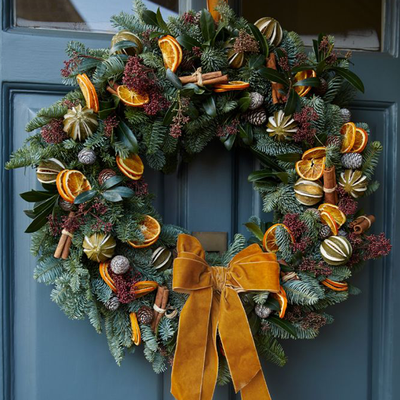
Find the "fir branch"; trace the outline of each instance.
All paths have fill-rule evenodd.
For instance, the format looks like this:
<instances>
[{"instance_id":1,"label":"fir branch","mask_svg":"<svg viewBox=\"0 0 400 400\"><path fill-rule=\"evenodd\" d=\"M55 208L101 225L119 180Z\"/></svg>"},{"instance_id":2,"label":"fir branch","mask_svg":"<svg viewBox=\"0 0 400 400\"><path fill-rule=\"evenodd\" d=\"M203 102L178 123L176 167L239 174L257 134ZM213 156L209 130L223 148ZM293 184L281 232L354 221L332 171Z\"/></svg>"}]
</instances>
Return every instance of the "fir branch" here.
<instances>
[{"instance_id":1,"label":"fir branch","mask_svg":"<svg viewBox=\"0 0 400 400\"><path fill-rule=\"evenodd\" d=\"M270 361L281 367L285 365L287 361L287 357L284 352L283 348L276 338L274 338L271 334L267 333L262 335L257 336L255 342L258 350L260 354Z\"/></svg>"},{"instance_id":2,"label":"fir branch","mask_svg":"<svg viewBox=\"0 0 400 400\"><path fill-rule=\"evenodd\" d=\"M372 179L375 169L378 165L379 157L383 149L383 147L379 141L375 141L367 145L367 149L364 151L363 156L362 170L363 174L367 176L368 179Z\"/></svg>"}]
</instances>

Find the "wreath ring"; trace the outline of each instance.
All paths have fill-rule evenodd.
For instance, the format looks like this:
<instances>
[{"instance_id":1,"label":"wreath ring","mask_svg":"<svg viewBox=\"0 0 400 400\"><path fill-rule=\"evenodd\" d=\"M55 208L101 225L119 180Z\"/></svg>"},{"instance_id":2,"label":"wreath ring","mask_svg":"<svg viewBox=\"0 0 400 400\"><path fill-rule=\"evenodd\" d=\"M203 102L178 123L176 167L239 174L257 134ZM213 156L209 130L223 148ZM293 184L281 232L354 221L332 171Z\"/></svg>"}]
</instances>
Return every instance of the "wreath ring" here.
<instances>
[{"instance_id":1,"label":"wreath ring","mask_svg":"<svg viewBox=\"0 0 400 400\"><path fill-rule=\"evenodd\" d=\"M172 265L188 250L183 243L186 231L180 227L162 224L142 176L144 170L143 157L149 167L167 173L174 171L179 163L188 162L216 138L230 151L235 145L249 149L263 166L248 177L262 197L264 212L274 211L273 223L265 223L253 216L246 225L251 234L249 240L237 234L227 252L220 256L203 253L197 242L187 239L190 249L205 267L234 265L248 249L276 270L276 275L256 292L250 289L239 296L257 350L279 366L287 361L279 339L316 337L320 328L334 319L323 310L360 292L347 281L364 261L387 255L391 246L386 236L367 233L376 218L358 211L358 199L373 193L379 186L372 176L383 146L378 142L370 142L368 124L351 122L351 112L345 106L356 90L364 91L362 82L349 68L349 55L342 56L334 49L334 37L321 35L313 43L312 51L307 55L297 33L284 31L277 20L265 17L252 24L236 15L223 1L210 11L189 12L165 21L159 10L155 14L137 0L133 16L123 13L112 18L113 24L121 29L113 38L110 49L90 49L78 42L70 42L67 48L68 60L61 72L65 85L79 86L49 108L42 109L27 126L27 132L34 132L10 158L6 168L33 167L44 189L21 193L22 198L33 204L33 209L25 212L32 220L26 232L33 234L32 251L39 261L33 276L40 282L54 285L51 297L70 318L88 318L96 330L101 333L103 322L113 358L119 363L130 348L143 343L145 356L157 373L163 372L174 359L180 313L188 296L174 290ZM218 342L219 382L225 382L236 373L229 370L226 355L227 345ZM230 279L224 268L209 270L220 292ZM179 254L175 249L179 236L182 242Z\"/></svg>"}]
</instances>

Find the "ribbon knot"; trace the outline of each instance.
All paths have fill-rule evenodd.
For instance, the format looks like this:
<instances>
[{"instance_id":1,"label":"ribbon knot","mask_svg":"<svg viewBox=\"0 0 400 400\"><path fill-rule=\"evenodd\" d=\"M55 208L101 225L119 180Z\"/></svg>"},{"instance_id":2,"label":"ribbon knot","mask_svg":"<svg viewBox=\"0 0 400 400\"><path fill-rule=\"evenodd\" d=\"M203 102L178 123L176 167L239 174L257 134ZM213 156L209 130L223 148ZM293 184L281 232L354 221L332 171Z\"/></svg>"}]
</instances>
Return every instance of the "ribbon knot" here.
<instances>
[{"instance_id":1,"label":"ribbon knot","mask_svg":"<svg viewBox=\"0 0 400 400\"><path fill-rule=\"evenodd\" d=\"M174 261L173 276L173 289L178 292L191 294L181 312L172 375L171 393L178 400L212 400L218 373L218 354L216 340L218 332L230 370L235 392L241 391L242 400L271 400L265 381L247 317L238 293L248 291L262 291L279 292L279 266L274 253L264 253L256 243L239 252L231 261L227 267L209 266L205 260L205 252L198 240L191 235L179 235L177 244L178 256Z\"/></svg>"}]
</instances>

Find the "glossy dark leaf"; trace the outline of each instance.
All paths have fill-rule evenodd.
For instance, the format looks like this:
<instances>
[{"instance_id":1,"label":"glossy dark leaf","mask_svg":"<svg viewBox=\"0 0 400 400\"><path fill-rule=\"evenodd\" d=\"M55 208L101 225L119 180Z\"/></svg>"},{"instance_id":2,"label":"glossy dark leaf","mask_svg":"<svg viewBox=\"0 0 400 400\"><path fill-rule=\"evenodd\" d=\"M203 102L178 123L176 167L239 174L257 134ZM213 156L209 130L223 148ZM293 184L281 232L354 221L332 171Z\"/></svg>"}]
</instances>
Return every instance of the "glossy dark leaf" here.
<instances>
[{"instance_id":1,"label":"glossy dark leaf","mask_svg":"<svg viewBox=\"0 0 400 400\"><path fill-rule=\"evenodd\" d=\"M261 325L261 321L260 320L255 313L251 313L249 317L248 316L248 321L250 329L254 337L256 335Z\"/></svg>"},{"instance_id":2,"label":"glossy dark leaf","mask_svg":"<svg viewBox=\"0 0 400 400\"><path fill-rule=\"evenodd\" d=\"M122 121L120 121L116 129L117 134L120 141L124 143L124 145L128 148L131 153L135 153L135 155L138 151L138 145L136 137L128 126Z\"/></svg>"},{"instance_id":3,"label":"glossy dark leaf","mask_svg":"<svg viewBox=\"0 0 400 400\"><path fill-rule=\"evenodd\" d=\"M300 103L300 98L296 91L292 88L289 92L289 96L286 104L284 112L285 112L285 115L292 115L297 109Z\"/></svg>"},{"instance_id":4,"label":"glossy dark leaf","mask_svg":"<svg viewBox=\"0 0 400 400\"><path fill-rule=\"evenodd\" d=\"M250 146L252 144L253 140L253 130L251 125L247 123L247 124L243 125L245 126L239 125L239 134L243 141L243 143Z\"/></svg>"},{"instance_id":5,"label":"glossy dark leaf","mask_svg":"<svg viewBox=\"0 0 400 400\"><path fill-rule=\"evenodd\" d=\"M38 230L47 223L48 219L47 218L48 216L52 211L55 204L55 200L54 202L49 202L47 203L45 208L42 209L40 213L36 214L37 215L30 224L25 231L25 233L32 233L37 231Z\"/></svg>"},{"instance_id":6,"label":"glossy dark leaf","mask_svg":"<svg viewBox=\"0 0 400 400\"><path fill-rule=\"evenodd\" d=\"M317 62L321 61L320 60L319 53L319 45L317 41L318 40L313 40L313 48L314 52Z\"/></svg>"},{"instance_id":7,"label":"glossy dark leaf","mask_svg":"<svg viewBox=\"0 0 400 400\"><path fill-rule=\"evenodd\" d=\"M217 112L215 102L213 96L211 95L212 96L208 96L203 102L203 106L205 111L209 116L215 118L217 114Z\"/></svg>"},{"instance_id":8,"label":"glossy dark leaf","mask_svg":"<svg viewBox=\"0 0 400 400\"><path fill-rule=\"evenodd\" d=\"M145 23L145 24L153 26L159 27L159 26L156 13L150 10L144 10L142 13L142 18Z\"/></svg>"},{"instance_id":9,"label":"glossy dark leaf","mask_svg":"<svg viewBox=\"0 0 400 400\"><path fill-rule=\"evenodd\" d=\"M21 193L20 196L21 198L28 202L39 202L47 199L53 196L54 196L54 194L46 191L42 191L30 190L32 191Z\"/></svg>"},{"instance_id":10,"label":"glossy dark leaf","mask_svg":"<svg viewBox=\"0 0 400 400\"><path fill-rule=\"evenodd\" d=\"M228 135L228 137L222 139L223 142L226 149L229 151L231 150L234 144L236 137L236 135Z\"/></svg>"},{"instance_id":11,"label":"glossy dark leaf","mask_svg":"<svg viewBox=\"0 0 400 400\"><path fill-rule=\"evenodd\" d=\"M188 50L190 50L194 47L198 47L201 48L202 46L200 42L186 34L179 35L176 39L181 46Z\"/></svg>"},{"instance_id":12,"label":"glossy dark leaf","mask_svg":"<svg viewBox=\"0 0 400 400\"><path fill-rule=\"evenodd\" d=\"M159 6L157 9L156 18L158 25L165 33L170 33L169 29L165 21L164 20L160 11L160 10Z\"/></svg>"},{"instance_id":13,"label":"glossy dark leaf","mask_svg":"<svg viewBox=\"0 0 400 400\"><path fill-rule=\"evenodd\" d=\"M318 78L314 77L310 77L296 82L293 86L306 86L317 87L320 85L320 81Z\"/></svg>"},{"instance_id":14,"label":"glossy dark leaf","mask_svg":"<svg viewBox=\"0 0 400 400\"><path fill-rule=\"evenodd\" d=\"M262 241L264 235L260 228L256 223L249 222L244 224L249 231L259 240Z\"/></svg>"},{"instance_id":15,"label":"glossy dark leaf","mask_svg":"<svg viewBox=\"0 0 400 400\"><path fill-rule=\"evenodd\" d=\"M97 192L95 191L97 190L89 190L80 194L75 198L74 203L75 204L81 204L89 201L94 198Z\"/></svg>"},{"instance_id":16,"label":"glossy dark leaf","mask_svg":"<svg viewBox=\"0 0 400 400\"><path fill-rule=\"evenodd\" d=\"M182 91L181 89L181 94L185 96L189 96L193 94L193 93L196 94L200 95L204 93L205 91L205 90L201 88L194 83L189 83L184 85Z\"/></svg>"},{"instance_id":17,"label":"glossy dark leaf","mask_svg":"<svg viewBox=\"0 0 400 400\"><path fill-rule=\"evenodd\" d=\"M106 118L116 110L116 107L113 107L105 109L99 111L98 113L98 117L101 119L105 119Z\"/></svg>"},{"instance_id":18,"label":"glossy dark leaf","mask_svg":"<svg viewBox=\"0 0 400 400\"><path fill-rule=\"evenodd\" d=\"M277 71L271 68L265 67L258 69L259 74L264 78L269 80L273 82L280 83L286 86L288 86L288 81L284 75Z\"/></svg>"},{"instance_id":19,"label":"glossy dark leaf","mask_svg":"<svg viewBox=\"0 0 400 400\"><path fill-rule=\"evenodd\" d=\"M299 72L308 70L313 69L314 69L314 66L312 65L301 65L299 66L293 67L291 70L292 73L295 74Z\"/></svg>"},{"instance_id":20,"label":"glossy dark leaf","mask_svg":"<svg viewBox=\"0 0 400 400\"><path fill-rule=\"evenodd\" d=\"M29 218L33 219L37 216L36 215L33 211L34 210L24 210L25 216L26 214Z\"/></svg>"},{"instance_id":21,"label":"glossy dark leaf","mask_svg":"<svg viewBox=\"0 0 400 400\"><path fill-rule=\"evenodd\" d=\"M49 205L54 206L59 196L57 195L53 195L53 196L45 200L35 203L32 211L37 215L39 215L41 212L49 207Z\"/></svg>"},{"instance_id":22,"label":"glossy dark leaf","mask_svg":"<svg viewBox=\"0 0 400 400\"><path fill-rule=\"evenodd\" d=\"M293 162L293 163L298 161L301 159L302 155L298 153L285 153L287 154L283 154L276 156L277 159L281 161L288 162Z\"/></svg>"},{"instance_id":23,"label":"glossy dark leaf","mask_svg":"<svg viewBox=\"0 0 400 400\"><path fill-rule=\"evenodd\" d=\"M240 112L244 112L247 111L251 103L251 100L248 92L246 92L246 94L241 97L238 102Z\"/></svg>"},{"instance_id":24,"label":"glossy dark leaf","mask_svg":"<svg viewBox=\"0 0 400 400\"><path fill-rule=\"evenodd\" d=\"M297 338L297 333L293 324L286 320L281 319L278 317L274 316L270 316L268 319L269 322L279 327L287 332L291 335Z\"/></svg>"},{"instance_id":25,"label":"glossy dark leaf","mask_svg":"<svg viewBox=\"0 0 400 400\"><path fill-rule=\"evenodd\" d=\"M259 44L261 53L266 57L268 57L269 53L269 49L267 41L265 37L260 31L254 24L248 23L248 25L253 35Z\"/></svg>"},{"instance_id":26,"label":"glossy dark leaf","mask_svg":"<svg viewBox=\"0 0 400 400\"><path fill-rule=\"evenodd\" d=\"M275 299L271 297L270 297L265 301L264 305L274 311L280 311L280 306L279 302Z\"/></svg>"},{"instance_id":27,"label":"glossy dark leaf","mask_svg":"<svg viewBox=\"0 0 400 400\"><path fill-rule=\"evenodd\" d=\"M275 178L275 177L281 180L282 182L287 183L288 181L288 174L285 172L273 172L266 170L261 170L259 171L255 171L251 173L248 177L248 181L251 182L256 182L264 179L265 178Z\"/></svg>"},{"instance_id":28,"label":"glossy dark leaf","mask_svg":"<svg viewBox=\"0 0 400 400\"><path fill-rule=\"evenodd\" d=\"M116 175L106 180L101 186L101 190L104 190L109 189L117 185L122 182L124 178L121 176Z\"/></svg>"},{"instance_id":29,"label":"glossy dark leaf","mask_svg":"<svg viewBox=\"0 0 400 400\"><path fill-rule=\"evenodd\" d=\"M113 202L118 202L123 200L120 194L116 192L115 193L115 189L112 189L108 191L102 193L103 197L108 201Z\"/></svg>"},{"instance_id":30,"label":"glossy dark leaf","mask_svg":"<svg viewBox=\"0 0 400 400\"><path fill-rule=\"evenodd\" d=\"M363 93L364 93L364 87L363 83L359 77L354 73L351 71L344 68L339 67L336 67L332 68L337 74L347 80L350 84Z\"/></svg>"},{"instance_id":31,"label":"glossy dark leaf","mask_svg":"<svg viewBox=\"0 0 400 400\"><path fill-rule=\"evenodd\" d=\"M265 65L265 56L261 54L257 54L259 55L254 55L249 58L248 63L248 67L252 69L257 69Z\"/></svg>"},{"instance_id":32,"label":"glossy dark leaf","mask_svg":"<svg viewBox=\"0 0 400 400\"><path fill-rule=\"evenodd\" d=\"M173 84L175 88L179 90L182 89L183 86L180 80L177 75L168 68L166 72L166 76L169 81Z\"/></svg>"},{"instance_id":33,"label":"glossy dark leaf","mask_svg":"<svg viewBox=\"0 0 400 400\"><path fill-rule=\"evenodd\" d=\"M127 187L123 186L119 186L111 190L112 192L117 193L122 197L125 198L129 198L133 196L135 194L133 190ZM110 192L109 190L108 192Z\"/></svg>"},{"instance_id":34,"label":"glossy dark leaf","mask_svg":"<svg viewBox=\"0 0 400 400\"><path fill-rule=\"evenodd\" d=\"M265 166L269 167L274 170L280 172L285 172L285 170L276 163L271 157L266 155L258 150L253 148L250 148L250 149L253 153Z\"/></svg>"},{"instance_id":35,"label":"glossy dark leaf","mask_svg":"<svg viewBox=\"0 0 400 400\"><path fill-rule=\"evenodd\" d=\"M169 126L172 122L172 120L174 116L176 113L176 108L177 104L174 102L173 102L165 114L163 120L163 125L165 126Z\"/></svg>"},{"instance_id":36,"label":"glossy dark leaf","mask_svg":"<svg viewBox=\"0 0 400 400\"><path fill-rule=\"evenodd\" d=\"M209 41L211 42L214 38L216 32L215 29L215 23L209 11L204 9L201 13L200 20L200 26L202 34L202 35L205 41Z\"/></svg>"},{"instance_id":37,"label":"glossy dark leaf","mask_svg":"<svg viewBox=\"0 0 400 400\"><path fill-rule=\"evenodd\" d=\"M132 47L136 48L139 46L134 42L126 40L122 40L114 44L112 48L110 49L110 53L112 54L120 50L128 48L132 48Z\"/></svg>"}]
</instances>

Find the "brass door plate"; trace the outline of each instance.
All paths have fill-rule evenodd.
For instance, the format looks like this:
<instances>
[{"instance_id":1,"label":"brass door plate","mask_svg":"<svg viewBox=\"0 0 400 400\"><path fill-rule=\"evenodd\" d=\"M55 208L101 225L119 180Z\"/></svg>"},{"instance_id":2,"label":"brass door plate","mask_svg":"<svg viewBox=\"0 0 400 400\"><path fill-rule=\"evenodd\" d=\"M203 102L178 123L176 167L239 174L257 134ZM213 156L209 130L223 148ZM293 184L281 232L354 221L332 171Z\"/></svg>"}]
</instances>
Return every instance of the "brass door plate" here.
<instances>
[{"instance_id":1,"label":"brass door plate","mask_svg":"<svg viewBox=\"0 0 400 400\"><path fill-rule=\"evenodd\" d=\"M192 232L192 235L196 237L200 242L205 250L208 252L216 252L221 254L227 251L228 241L228 232Z\"/></svg>"}]
</instances>

